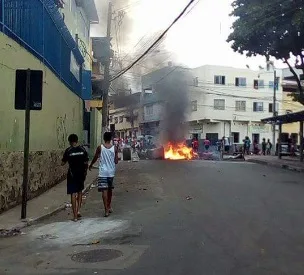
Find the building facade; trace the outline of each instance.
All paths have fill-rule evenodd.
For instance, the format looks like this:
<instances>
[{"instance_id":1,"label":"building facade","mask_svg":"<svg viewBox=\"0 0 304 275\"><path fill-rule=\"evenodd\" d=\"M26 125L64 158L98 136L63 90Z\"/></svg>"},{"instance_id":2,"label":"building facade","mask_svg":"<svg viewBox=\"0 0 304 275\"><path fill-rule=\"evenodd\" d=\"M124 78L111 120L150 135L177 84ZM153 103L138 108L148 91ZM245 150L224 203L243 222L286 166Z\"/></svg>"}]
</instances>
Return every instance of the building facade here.
<instances>
[{"instance_id":1,"label":"building facade","mask_svg":"<svg viewBox=\"0 0 304 275\"><path fill-rule=\"evenodd\" d=\"M240 69L228 67L206 65L192 70L194 80L194 84L189 97L191 111L188 116L189 129L188 138L197 137L202 139L207 138L214 142L224 136L231 137L233 143L242 143L242 140L247 136L252 140L257 140L258 144L264 138L272 140L272 126L261 123L261 119L269 117L273 115L274 75L274 71L255 71L248 69ZM279 114L282 113L282 104L281 71L277 70L276 103L276 110Z\"/></svg>"},{"instance_id":2,"label":"building facade","mask_svg":"<svg viewBox=\"0 0 304 275\"><path fill-rule=\"evenodd\" d=\"M206 65L195 69L190 69L179 67L166 67L150 74L142 78L143 86L141 110L142 114L140 124L143 131L147 134L158 135L160 131L159 125L166 111L164 103L158 93L166 93L165 88L161 88L158 92L156 86L166 79L170 85L174 86L174 78L182 78L188 87L185 91L188 95L188 106L185 120L189 129L185 135L186 139L196 138L201 139L208 138L214 143L223 137L230 137L233 143L242 143L242 140L247 136L252 140L257 140L260 144L263 138L272 140L273 133L271 125L263 124L261 119L273 116L274 72L265 70L255 71L248 69L240 69L228 67ZM280 70L277 70L276 101L276 112L282 114L282 91L281 84L282 74Z\"/></svg>"},{"instance_id":3,"label":"building facade","mask_svg":"<svg viewBox=\"0 0 304 275\"><path fill-rule=\"evenodd\" d=\"M30 142L30 167L29 198L35 196L61 181L65 177L66 169L59 166L63 150L67 147L67 136L75 132L83 143L83 122L84 104L83 99L87 98L91 92L90 81L89 65L85 65L86 58L78 46L74 32L75 28L80 38L85 34L72 23L66 24L67 19L62 11L67 9L67 5L63 5L63 1L55 0L47 0L43 1L37 0L0 0L1 9L0 16L0 86L2 98L0 105L0 123L1 127L0 140L1 163L0 184L0 212L19 203L21 196L24 132L24 111L14 109L16 69L42 70L43 74L43 89L42 111L31 111ZM75 9L84 13L88 21L91 21L90 16L77 0ZM90 9L96 9L94 4ZM71 15L69 20L73 21Z\"/></svg>"},{"instance_id":4,"label":"building facade","mask_svg":"<svg viewBox=\"0 0 304 275\"><path fill-rule=\"evenodd\" d=\"M302 111L304 110L304 106L298 102L293 101L292 94L298 90L297 84L292 73L291 73L289 69L283 69L282 74L283 81L282 85L283 89L283 97L282 102L283 110L284 114L292 113ZM291 123L289 124L283 124L282 126L282 130L283 140L287 140L290 136L294 141L295 139L298 143L300 142L299 137L300 127L299 123ZM302 81L303 81L303 74L302 70L299 70L295 69L296 72Z\"/></svg>"},{"instance_id":5,"label":"building facade","mask_svg":"<svg viewBox=\"0 0 304 275\"><path fill-rule=\"evenodd\" d=\"M115 137L119 138L136 137L141 134L139 127L140 100L141 93L135 93L131 94L128 92L124 92L126 93L120 94L112 95L110 99L111 102L109 110L109 123L111 131L115 133Z\"/></svg>"}]
</instances>

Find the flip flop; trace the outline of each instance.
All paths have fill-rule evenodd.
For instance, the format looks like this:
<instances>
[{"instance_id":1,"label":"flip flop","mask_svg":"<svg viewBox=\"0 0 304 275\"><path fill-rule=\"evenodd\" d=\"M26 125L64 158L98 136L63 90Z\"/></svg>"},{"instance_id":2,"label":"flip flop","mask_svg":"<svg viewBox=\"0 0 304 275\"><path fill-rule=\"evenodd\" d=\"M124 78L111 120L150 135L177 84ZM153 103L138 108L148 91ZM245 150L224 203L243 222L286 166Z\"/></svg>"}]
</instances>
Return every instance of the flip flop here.
<instances>
[{"instance_id":1,"label":"flip flop","mask_svg":"<svg viewBox=\"0 0 304 275\"><path fill-rule=\"evenodd\" d=\"M79 212L77 215L78 218L81 218L82 216Z\"/></svg>"},{"instance_id":2,"label":"flip flop","mask_svg":"<svg viewBox=\"0 0 304 275\"><path fill-rule=\"evenodd\" d=\"M75 218L74 218L72 219L71 220L71 221L76 222L79 220Z\"/></svg>"},{"instance_id":3,"label":"flip flop","mask_svg":"<svg viewBox=\"0 0 304 275\"><path fill-rule=\"evenodd\" d=\"M104 214L104 217L109 217L110 214L107 212Z\"/></svg>"}]
</instances>

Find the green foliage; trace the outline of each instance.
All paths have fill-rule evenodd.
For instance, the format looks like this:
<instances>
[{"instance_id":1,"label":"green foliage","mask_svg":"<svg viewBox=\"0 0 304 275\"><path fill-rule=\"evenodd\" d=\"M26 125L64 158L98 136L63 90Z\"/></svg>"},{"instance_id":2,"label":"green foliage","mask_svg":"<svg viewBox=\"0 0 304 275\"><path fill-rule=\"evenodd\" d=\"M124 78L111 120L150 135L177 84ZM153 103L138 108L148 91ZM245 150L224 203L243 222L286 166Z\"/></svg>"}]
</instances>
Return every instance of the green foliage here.
<instances>
[{"instance_id":1,"label":"green foliage","mask_svg":"<svg viewBox=\"0 0 304 275\"><path fill-rule=\"evenodd\" d=\"M231 46L234 51L251 56L261 55L266 57L268 61L271 56L284 61L289 67L296 78L299 87L300 95L295 99L304 104L303 90L300 84L299 77L293 69L290 63L290 55L297 57L297 61L295 67L304 71L304 56L302 52L304 48L304 1L302 0L248 0L237 0L232 3L233 9L231 16L237 17L232 27L233 31L229 36L227 42L231 42Z\"/></svg>"}]
</instances>

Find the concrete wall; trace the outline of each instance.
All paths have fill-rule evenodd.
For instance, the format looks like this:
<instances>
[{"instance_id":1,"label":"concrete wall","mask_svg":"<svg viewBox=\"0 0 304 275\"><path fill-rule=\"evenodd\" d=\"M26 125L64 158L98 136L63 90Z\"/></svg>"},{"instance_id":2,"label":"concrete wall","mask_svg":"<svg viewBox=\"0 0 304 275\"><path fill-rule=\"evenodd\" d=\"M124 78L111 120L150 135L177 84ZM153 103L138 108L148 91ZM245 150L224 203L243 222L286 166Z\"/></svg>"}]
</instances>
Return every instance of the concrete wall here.
<instances>
[{"instance_id":1,"label":"concrete wall","mask_svg":"<svg viewBox=\"0 0 304 275\"><path fill-rule=\"evenodd\" d=\"M23 151L24 135L24 111L14 111L15 82L15 70L28 68L42 70L44 75L43 82L43 98L42 111L31 111L31 118L30 145L31 157L31 167L32 173L30 185L30 196L34 195L57 183L64 175L64 169L58 167L63 150L67 147L67 136L71 133L77 133L82 141L83 117L83 103L81 99L71 91L45 66L37 59L18 44L0 32L0 47L1 51L0 60L0 88L1 92L0 111L0 142L1 162L0 167L1 171L0 186L0 209L5 209L16 204L20 195L20 191L22 172L22 164L20 151ZM47 177L45 173L49 173Z\"/></svg>"},{"instance_id":2,"label":"concrete wall","mask_svg":"<svg viewBox=\"0 0 304 275\"><path fill-rule=\"evenodd\" d=\"M70 32L75 40L76 33L83 43L79 43L79 47L85 59L85 69L90 70L91 59L89 55L91 53L90 40L90 23L82 7L77 7L75 0L65 0L65 4L64 9L61 9L61 12L64 16L64 20Z\"/></svg>"},{"instance_id":3,"label":"concrete wall","mask_svg":"<svg viewBox=\"0 0 304 275\"><path fill-rule=\"evenodd\" d=\"M101 128L102 120L102 116L101 111L100 111L96 108L92 108L91 113L91 119L90 126L91 124L90 139L90 148L89 152L92 157L94 153L97 147L97 146L101 145L102 141L102 135L101 137L102 127Z\"/></svg>"},{"instance_id":4,"label":"concrete wall","mask_svg":"<svg viewBox=\"0 0 304 275\"><path fill-rule=\"evenodd\" d=\"M265 125L261 123L254 122L248 123L249 122L222 121L219 122L211 122L191 123L188 129L188 133L185 137L190 139L194 136L192 135L197 133L199 138L204 139L206 136L206 134L211 134L217 133L220 140L224 136L228 137L232 136L232 133L239 133L239 143L241 143L243 139L247 136L253 141L253 134L259 134L261 143L263 138L272 140L272 132L271 125Z\"/></svg>"},{"instance_id":5,"label":"concrete wall","mask_svg":"<svg viewBox=\"0 0 304 275\"><path fill-rule=\"evenodd\" d=\"M302 111L304 110L304 106L301 104L292 100L292 97L288 96L291 94L287 92L284 92L283 95L283 108L285 111L286 112L297 112ZM297 134L299 134L300 130L300 126L299 123L292 123L290 124L284 124L282 127L282 132L292 134L292 133Z\"/></svg>"}]
</instances>

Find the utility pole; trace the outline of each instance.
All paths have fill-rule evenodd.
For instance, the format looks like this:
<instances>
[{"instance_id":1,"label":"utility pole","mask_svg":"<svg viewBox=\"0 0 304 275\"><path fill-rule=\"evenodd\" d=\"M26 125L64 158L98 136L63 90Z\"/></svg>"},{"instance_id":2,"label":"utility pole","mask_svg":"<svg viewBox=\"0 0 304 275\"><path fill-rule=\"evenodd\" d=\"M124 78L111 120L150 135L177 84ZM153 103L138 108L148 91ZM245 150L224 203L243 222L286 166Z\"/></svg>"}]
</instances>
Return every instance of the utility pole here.
<instances>
[{"instance_id":1,"label":"utility pole","mask_svg":"<svg viewBox=\"0 0 304 275\"><path fill-rule=\"evenodd\" d=\"M30 124L30 120L31 98L31 71L32 70L28 69L26 75L26 92L25 101L26 99L25 106L25 127L24 148L24 158L23 173L22 194L22 202L21 215L21 219L25 219L27 214L28 186L29 164L29 154Z\"/></svg>"},{"instance_id":2,"label":"utility pole","mask_svg":"<svg viewBox=\"0 0 304 275\"><path fill-rule=\"evenodd\" d=\"M274 78L273 95L273 117L277 116L276 103L276 91L278 83L277 82L276 70L274 68ZM272 146L274 152L275 150L276 146L276 125L274 121L272 127L273 134L272 141Z\"/></svg>"},{"instance_id":3,"label":"utility pole","mask_svg":"<svg viewBox=\"0 0 304 275\"><path fill-rule=\"evenodd\" d=\"M107 131L108 125L108 96L110 84L110 56L109 54L105 63L104 73L103 94L102 101L103 99L102 110L102 136L103 138L103 134ZM111 37L111 33L112 13L112 5L111 0L109 0L108 12L107 25L107 38L109 43L110 43Z\"/></svg>"}]
</instances>

